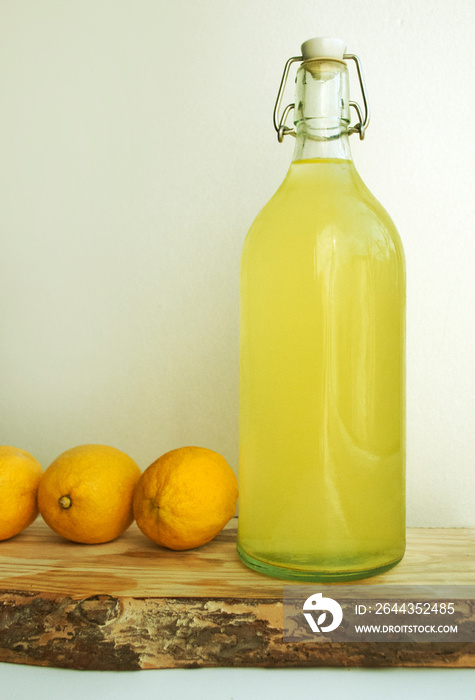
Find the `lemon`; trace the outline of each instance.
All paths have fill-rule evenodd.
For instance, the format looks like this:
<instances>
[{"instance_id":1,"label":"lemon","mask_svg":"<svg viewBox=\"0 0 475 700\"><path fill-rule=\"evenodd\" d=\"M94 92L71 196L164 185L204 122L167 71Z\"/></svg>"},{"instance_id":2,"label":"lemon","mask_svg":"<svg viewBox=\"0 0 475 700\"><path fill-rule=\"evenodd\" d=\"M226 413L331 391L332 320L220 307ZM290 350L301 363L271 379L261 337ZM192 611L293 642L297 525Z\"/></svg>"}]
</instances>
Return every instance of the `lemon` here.
<instances>
[{"instance_id":1,"label":"lemon","mask_svg":"<svg viewBox=\"0 0 475 700\"><path fill-rule=\"evenodd\" d=\"M37 460L29 453L19 448L8 446L0 446L0 540L5 540L19 533L34 521L38 515L37 496L38 486L43 473L43 469Z\"/></svg>"},{"instance_id":2,"label":"lemon","mask_svg":"<svg viewBox=\"0 0 475 700\"><path fill-rule=\"evenodd\" d=\"M233 471L224 458L212 450L200 447L191 446L175 449L161 456L144 471L136 486L133 503L135 518L138 526L145 535L158 544L174 550L183 550L200 546L214 538L234 514L238 495L237 479Z\"/></svg>"},{"instance_id":3,"label":"lemon","mask_svg":"<svg viewBox=\"0 0 475 700\"><path fill-rule=\"evenodd\" d=\"M38 493L38 503L40 512L44 520L56 533L69 540L82 543L103 543L114 539L124 532L133 521L132 501L134 488L142 472L132 458L114 447L92 444L78 446L63 453L47 468L41 481Z\"/></svg>"}]
</instances>

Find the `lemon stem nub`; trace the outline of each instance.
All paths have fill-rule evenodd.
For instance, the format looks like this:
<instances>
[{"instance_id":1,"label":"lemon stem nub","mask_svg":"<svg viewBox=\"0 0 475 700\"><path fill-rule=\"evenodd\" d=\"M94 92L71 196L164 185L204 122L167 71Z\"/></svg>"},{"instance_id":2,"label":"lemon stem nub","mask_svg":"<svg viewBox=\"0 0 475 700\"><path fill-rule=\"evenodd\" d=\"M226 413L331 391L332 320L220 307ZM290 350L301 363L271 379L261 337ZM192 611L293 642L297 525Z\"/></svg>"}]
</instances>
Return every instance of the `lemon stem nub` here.
<instances>
[{"instance_id":1,"label":"lemon stem nub","mask_svg":"<svg viewBox=\"0 0 475 700\"><path fill-rule=\"evenodd\" d=\"M66 495L59 498L58 501L61 508L66 509L70 508L72 504L71 498Z\"/></svg>"}]
</instances>

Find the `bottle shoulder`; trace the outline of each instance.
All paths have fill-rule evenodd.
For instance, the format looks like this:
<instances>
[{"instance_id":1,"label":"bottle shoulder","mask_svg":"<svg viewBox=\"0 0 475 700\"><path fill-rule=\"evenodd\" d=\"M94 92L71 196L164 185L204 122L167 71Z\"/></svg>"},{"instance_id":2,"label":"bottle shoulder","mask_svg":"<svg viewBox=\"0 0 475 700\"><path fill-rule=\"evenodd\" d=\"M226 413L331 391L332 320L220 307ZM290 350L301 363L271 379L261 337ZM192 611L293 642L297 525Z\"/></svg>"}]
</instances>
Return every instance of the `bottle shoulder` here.
<instances>
[{"instance_id":1,"label":"bottle shoulder","mask_svg":"<svg viewBox=\"0 0 475 700\"><path fill-rule=\"evenodd\" d=\"M343 240L349 237L380 239L385 242L392 241L403 255L402 243L396 227L389 214L367 187L357 172L352 161L333 161L300 161L292 163L286 176L279 188L258 214L250 228L245 243L245 248L252 244L264 244L269 240L276 246L282 238L293 237L297 240L330 234L336 240Z\"/></svg>"}]
</instances>

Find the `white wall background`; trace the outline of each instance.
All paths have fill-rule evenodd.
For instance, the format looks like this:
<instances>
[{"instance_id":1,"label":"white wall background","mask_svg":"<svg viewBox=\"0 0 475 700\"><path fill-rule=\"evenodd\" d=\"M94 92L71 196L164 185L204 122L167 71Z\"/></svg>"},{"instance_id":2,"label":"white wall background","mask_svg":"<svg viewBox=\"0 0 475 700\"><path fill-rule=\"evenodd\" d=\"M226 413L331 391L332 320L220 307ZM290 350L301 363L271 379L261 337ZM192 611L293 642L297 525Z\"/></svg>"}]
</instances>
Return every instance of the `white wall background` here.
<instances>
[{"instance_id":1,"label":"white wall background","mask_svg":"<svg viewBox=\"0 0 475 700\"><path fill-rule=\"evenodd\" d=\"M408 525L424 526L474 526L475 382L474 351L474 164L475 4L469 0L332 1L288 0L0 0L0 442L30 450L46 466L64 449L87 442L109 443L132 455L143 469L164 451L187 444L200 444L221 452L237 471L238 279L240 249L250 223L284 178L294 143L278 145L271 122L272 110L284 61L311 35L337 35L362 60L374 116L364 143L352 138L354 160L364 180L394 218L405 244L408 274Z\"/></svg>"}]
</instances>

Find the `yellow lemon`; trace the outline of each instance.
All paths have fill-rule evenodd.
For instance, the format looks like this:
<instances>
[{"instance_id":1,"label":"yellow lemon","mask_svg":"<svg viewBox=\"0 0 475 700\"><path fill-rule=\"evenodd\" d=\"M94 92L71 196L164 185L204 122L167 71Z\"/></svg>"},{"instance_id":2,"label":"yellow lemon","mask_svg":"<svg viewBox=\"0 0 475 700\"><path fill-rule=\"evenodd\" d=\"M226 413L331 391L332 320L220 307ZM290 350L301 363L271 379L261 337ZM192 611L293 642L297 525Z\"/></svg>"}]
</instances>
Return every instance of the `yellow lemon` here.
<instances>
[{"instance_id":1,"label":"yellow lemon","mask_svg":"<svg viewBox=\"0 0 475 700\"><path fill-rule=\"evenodd\" d=\"M21 449L10 446L0 446L0 540L5 540L19 533L34 521L38 514L37 497L38 486L43 472L41 465L31 454Z\"/></svg>"},{"instance_id":2,"label":"yellow lemon","mask_svg":"<svg viewBox=\"0 0 475 700\"><path fill-rule=\"evenodd\" d=\"M163 455L149 466L144 472L136 485L133 504L135 518L138 526L145 535L158 544L174 550L183 550L200 546L214 538L234 514L238 496L237 479L231 468L222 456L209 449L191 446L173 450Z\"/></svg>"},{"instance_id":3,"label":"yellow lemon","mask_svg":"<svg viewBox=\"0 0 475 700\"><path fill-rule=\"evenodd\" d=\"M103 543L115 539L129 527L133 520L132 498L135 485L141 474L139 467L129 456L117 449L109 446L92 444L79 446L66 451L56 458L46 470L40 484L38 495L39 510L46 523L58 534L67 539L82 543Z\"/></svg>"}]
</instances>

